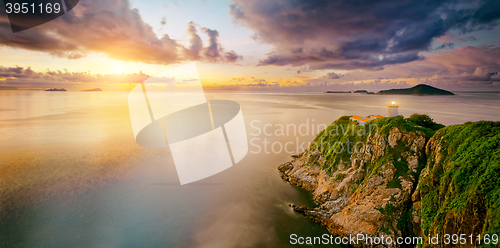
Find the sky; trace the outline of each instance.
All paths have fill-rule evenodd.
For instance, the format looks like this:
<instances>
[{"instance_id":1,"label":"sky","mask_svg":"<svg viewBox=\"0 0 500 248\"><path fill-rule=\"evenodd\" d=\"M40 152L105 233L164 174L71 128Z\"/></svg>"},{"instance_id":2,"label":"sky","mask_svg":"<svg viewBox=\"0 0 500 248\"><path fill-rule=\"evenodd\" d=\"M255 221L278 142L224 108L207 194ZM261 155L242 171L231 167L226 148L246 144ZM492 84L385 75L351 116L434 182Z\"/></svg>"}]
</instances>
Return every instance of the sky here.
<instances>
[{"instance_id":1,"label":"sky","mask_svg":"<svg viewBox=\"0 0 500 248\"><path fill-rule=\"evenodd\" d=\"M56 87L72 90L83 90L97 87L114 91L127 90L146 79L181 64L196 62L204 88L211 90L310 91L366 89L372 91L393 88L406 88L422 83L453 91L500 91L500 0L417 1L405 0L390 1L352 0L218 0L168 1L148 0L80 0L77 6L64 15L52 21L24 31L12 33L2 0L0 1L0 89L43 89Z\"/></svg>"}]
</instances>

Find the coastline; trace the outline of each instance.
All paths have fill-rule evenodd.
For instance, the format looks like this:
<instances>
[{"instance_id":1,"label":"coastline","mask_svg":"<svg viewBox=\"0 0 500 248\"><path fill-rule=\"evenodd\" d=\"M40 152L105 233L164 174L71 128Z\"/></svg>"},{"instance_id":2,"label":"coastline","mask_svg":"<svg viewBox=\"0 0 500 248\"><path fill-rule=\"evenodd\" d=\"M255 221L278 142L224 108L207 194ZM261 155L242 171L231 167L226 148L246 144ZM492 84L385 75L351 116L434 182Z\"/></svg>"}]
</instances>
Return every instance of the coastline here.
<instances>
[{"instance_id":1,"label":"coastline","mask_svg":"<svg viewBox=\"0 0 500 248\"><path fill-rule=\"evenodd\" d=\"M290 207L308 219L324 226L333 234L341 236L357 235L359 234L374 238L390 237L393 241L401 237L421 237L425 245L434 234L465 233L472 235L483 234L499 228L494 224L489 226L484 223L491 223L491 219L498 215L498 211L494 209L485 209L486 199L479 196L469 202L464 203L470 211L492 212L495 214L476 216L465 213L458 214L451 210L455 205L446 201L433 199L433 187L436 187L436 178L443 178L451 172L433 171L436 165L441 164L444 168L453 162L442 163L446 160L441 151L448 141L444 139L448 132L483 127L496 129L499 124L494 122L477 122L447 127L431 135L419 130L408 130L400 126L394 126L386 132L371 133L358 139L365 141L363 145L353 151L349 157L344 157L328 168L328 164L336 157L327 156L314 143L325 137L325 133L320 133L309 150L293 156L291 161L281 164L278 168L281 174L282 179L311 192L318 207L310 208L290 203ZM435 215L441 212L447 221L441 222L432 221ZM402 247L397 244L386 244L382 247ZM375 247L364 243L353 246L362 247ZM482 174L489 177L491 172L486 171ZM340 125L339 120L329 126ZM461 196L450 197L450 201ZM477 142L475 138L467 143ZM429 211L435 214L428 216ZM445 184L440 187L450 187ZM499 187L497 183L492 187Z\"/></svg>"}]
</instances>

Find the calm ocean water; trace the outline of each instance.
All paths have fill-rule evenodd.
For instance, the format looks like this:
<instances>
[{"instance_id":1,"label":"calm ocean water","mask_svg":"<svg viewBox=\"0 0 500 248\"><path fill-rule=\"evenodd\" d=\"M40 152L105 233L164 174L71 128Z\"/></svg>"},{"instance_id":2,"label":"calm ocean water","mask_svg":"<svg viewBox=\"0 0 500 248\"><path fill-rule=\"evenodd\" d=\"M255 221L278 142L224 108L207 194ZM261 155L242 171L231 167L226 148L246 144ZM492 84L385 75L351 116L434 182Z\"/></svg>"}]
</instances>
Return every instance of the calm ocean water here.
<instances>
[{"instance_id":1,"label":"calm ocean water","mask_svg":"<svg viewBox=\"0 0 500 248\"><path fill-rule=\"evenodd\" d=\"M299 152L323 127L343 115L365 115L374 114L387 115L387 104L394 100L400 105L399 113L408 116L414 113L427 113L437 122L449 125L478 120L500 121L500 93L461 93L455 96L392 96L310 93L306 94L224 93L207 93L208 99L224 99L237 101L242 107L250 145L248 154L240 163L217 175L185 186L180 186L169 149L141 147L135 143L128 114L127 93L91 92L74 92L0 91L0 247L263 247L291 247L289 236L295 234L302 236L318 236L328 233L326 229L291 211L289 203L313 206L310 194L282 181L277 170L278 165L289 160L291 154Z\"/></svg>"}]
</instances>

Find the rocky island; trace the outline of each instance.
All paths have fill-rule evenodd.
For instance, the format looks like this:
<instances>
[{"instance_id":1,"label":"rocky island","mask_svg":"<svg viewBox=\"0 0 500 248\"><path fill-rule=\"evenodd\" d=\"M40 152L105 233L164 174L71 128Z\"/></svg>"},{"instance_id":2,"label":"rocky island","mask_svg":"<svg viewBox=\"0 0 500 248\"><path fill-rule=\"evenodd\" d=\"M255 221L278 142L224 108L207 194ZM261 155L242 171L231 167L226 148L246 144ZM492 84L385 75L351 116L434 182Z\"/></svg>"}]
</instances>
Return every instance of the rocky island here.
<instances>
[{"instance_id":1,"label":"rocky island","mask_svg":"<svg viewBox=\"0 0 500 248\"><path fill-rule=\"evenodd\" d=\"M398 89L382 90L377 93L378 94L403 95L455 95L452 92L433 87L433 86L428 85L424 84L420 84L410 88Z\"/></svg>"},{"instance_id":2,"label":"rocky island","mask_svg":"<svg viewBox=\"0 0 500 248\"><path fill-rule=\"evenodd\" d=\"M327 91L324 93L353 93L350 91Z\"/></svg>"},{"instance_id":3,"label":"rocky island","mask_svg":"<svg viewBox=\"0 0 500 248\"><path fill-rule=\"evenodd\" d=\"M52 88L45 90L46 91L68 91L66 89L62 88Z\"/></svg>"},{"instance_id":4,"label":"rocky island","mask_svg":"<svg viewBox=\"0 0 500 248\"><path fill-rule=\"evenodd\" d=\"M93 89L88 89L82 91L96 91L100 92L103 90L100 88L91 88Z\"/></svg>"},{"instance_id":5,"label":"rocky island","mask_svg":"<svg viewBox=\"0 0 500 248\"><path fill-rule=\"evenodd\" d=\"M357 90L352 93L370 94L376 94L374 92L370 92L366 90Z\"/></svg>"},{"instance_id":6,"label":"rocky island","mask_svg":"<svg viewBox=\"0 0 500 248\"><path fill-rule=\"evenodd\" d=\"M430 116L415 114L407 118L400 116L379 118L361 126L347 116L343 116L331 124L316 137L307 151L301 154L292 156L292 160L279 166L282 178L290 183L304 188L312 192L317 207L311 208L289 204L295 211L301 213L307 218L326 226L331 233L342 236L361 234L371 237L391 237L394 241L399 237L422 237L424 247L429 247L428 238L439 234L441 238L445 234L466 234L470 236L500 234L500 122L479 121L445 127L432 121ZM396 244L379 246L382 247L401 247ZM376 247L362 243L359 247ZM444 242L436 246L445 247Z\"/></svg>"}]
</instances>

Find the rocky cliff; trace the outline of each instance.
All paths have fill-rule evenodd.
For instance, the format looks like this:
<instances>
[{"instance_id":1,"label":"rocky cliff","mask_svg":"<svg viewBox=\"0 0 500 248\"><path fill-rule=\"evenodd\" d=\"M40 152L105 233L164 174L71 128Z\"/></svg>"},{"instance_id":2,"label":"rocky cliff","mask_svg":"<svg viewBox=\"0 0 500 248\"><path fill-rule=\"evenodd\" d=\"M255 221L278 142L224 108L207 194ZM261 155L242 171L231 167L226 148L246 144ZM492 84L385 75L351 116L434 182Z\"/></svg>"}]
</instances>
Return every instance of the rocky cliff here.
<instances>
[{"instance_id":1,"label":"rocky cliff","mask_svg":"<svg viewBox=\"0 0 500 248\"><path fill-rule=\"evenodd\" d=\"M417 189L412 196L414 233L425 238L438 235L442 237L446 234L466 234L468 241L471 234L476 243L480 243L476 239L480 233L483 237L487 234L494 238L493 234L500 235L500 122L481 122L468 123L446 127L439 130L428 142L426 147L427 163L420 176Z\"/></svg>"},{"instance_id":2,"label":"rocky cliff","mask_svg":"<svg viewBox=\"0 0 500 248\"><path fill-rule=\"evenodd\" d=\"M334 122L317 136L309 149L302 154L294 155L292 160L279 166L283 179L313 192L314 199L319 206L311 209L291 204L294 210L303 214L308 218L324 225L333 233L338 235L361 234L373 237L391 237L393 241L398 237L417 236L443 232L443 225L434 225L436 216L447 218L447 210L442 210L442 206L434 199L433 186L440 181L434 177L442 173L435 165L449 160L443 158L450 155L442 153L443 145L447 139L443 134L454 136L447 131L450 127L442 129L434 135L435 131L443 126L432 122L428 116L420 115L413 115L406 119L401 116L390 118L381 118L360 126L345 116ZM448 218L448 222L444 221L445 225L461 225L456 219L461 213L457 213ZM467 210L475 210L481 202L478 197ZM383 247L399 247L395 243ZM485 229L483 225L473 230ZM428 209L429 201L434 208ZM493 226L499 227L498 220ZM471 223L480 218L476 216ZM498 136L496 146L498 151ZM499 185L498 181L492 183ZM486 164L489 160L482 162Z\"/></svg>"}]
</instances>

